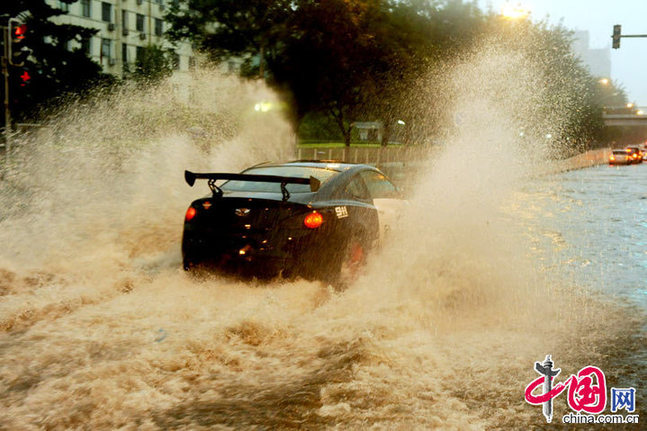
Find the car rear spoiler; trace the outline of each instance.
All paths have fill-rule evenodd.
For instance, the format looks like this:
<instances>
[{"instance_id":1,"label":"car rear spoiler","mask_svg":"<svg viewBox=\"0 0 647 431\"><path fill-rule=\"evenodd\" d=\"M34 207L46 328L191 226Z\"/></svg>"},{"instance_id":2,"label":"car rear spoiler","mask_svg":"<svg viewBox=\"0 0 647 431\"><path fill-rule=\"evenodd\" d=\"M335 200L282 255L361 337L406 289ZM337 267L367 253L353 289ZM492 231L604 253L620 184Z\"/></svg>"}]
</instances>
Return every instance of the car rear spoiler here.
<instances>
[{"instance_id":1,"label":"car rear spoiler","mask_svg":"<svg viewBox=\"0 0 647 431\"><path fill-rule=\"evenodd\" d=\"M196 173L185 170L185 180L189 186L193 186L196 179L205 179L209 180L209 185L215 195L219 196L222 195L222 190L214 184L218 180L230 180L243 181L260 182L277 183L281 184L281 190L283 194L283 199L286 200L289 198L289 193L286 188L286 184L300 184L309 185L312 192L318 191L321 184L320 180L311 176L308 178L290 177L269 175L245 174L227 173Z\"/></svg>"}]
</instances>

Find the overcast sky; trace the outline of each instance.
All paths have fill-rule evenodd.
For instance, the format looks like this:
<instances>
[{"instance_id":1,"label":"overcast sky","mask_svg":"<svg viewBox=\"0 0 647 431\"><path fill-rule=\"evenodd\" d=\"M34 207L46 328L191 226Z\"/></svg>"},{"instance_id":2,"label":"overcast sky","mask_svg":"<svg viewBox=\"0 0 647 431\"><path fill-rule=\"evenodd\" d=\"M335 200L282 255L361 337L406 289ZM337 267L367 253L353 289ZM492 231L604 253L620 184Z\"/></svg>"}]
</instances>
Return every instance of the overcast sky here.
<instances>
[{"instance_id":1,"label":"overcast sky","mask_svg":"<svg viewBox=\"0 0 647 431\"><path fill-rule=\"evenodd\" d=\"M622 38L620 49L611 49L611 37L613 24L622 24L622 34L647 34L647 0L520 0L516 1L494 0L478 0L477 2L482 9L487 10L490 6L498 12L505 3L520 4L531 11L531 19L536 22L546 17L553 25L561 22L568 28L574 30L588 30L590 35L590 48L608 48L611 53L611 79L625 89L630 100L642 106L647 106L647 38Z\"/></svg>"}]
</instances>

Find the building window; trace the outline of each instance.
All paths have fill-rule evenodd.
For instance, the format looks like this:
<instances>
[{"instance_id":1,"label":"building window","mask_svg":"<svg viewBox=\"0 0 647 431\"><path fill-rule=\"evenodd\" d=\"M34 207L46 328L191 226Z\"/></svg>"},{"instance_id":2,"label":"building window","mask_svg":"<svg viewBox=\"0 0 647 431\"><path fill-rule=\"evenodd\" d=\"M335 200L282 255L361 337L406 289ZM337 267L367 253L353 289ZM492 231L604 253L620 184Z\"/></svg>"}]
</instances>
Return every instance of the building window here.
<instances>
[{"instance_id":1,"label":"building window","mask_svg":"<svg viewBox=\"0 0 647 431\"><path fill-rule=\"evenodd\" d=\"M189 70L195 70L196 66L196 62L195 57L191 56L189 59L188 64Z\"/></svg>"},{"instance_id":2,"label":"building window","mask_svg":"<svg viewBox=\"0 0 647 431\"><path fill-rule=\"evenodd\" d=\"M126 43L122 44L122 60L123 64L127 64L128 62L128 47Z\"/></svg>"},{"instance_id":3,"label":"building window","mask_svg":"<svg viewBox=\"0 0 647 431\"><path fill-rule=\"evenodd\" d=\"M128 11L124 10L122 10L122 28L124 29L128 29Z\"/></svg>"},{"instance_id":4,"label":"building window","mask_svg":"<svg viewBox=\"0 0 647 431\"><path fill-rule=\"evenodd\" d=\"M136 60L138 61L142 61L143 57L143 51L144 53L143 47L139 46L137 46L136 49Z\"/></svg>"},{"instance_id":5,"label":"building window","mask_svg":"<svg viewBox=\"0 0 647 431\"><path fill-rule=\"evenodd\" d=\"M111 57L111 40L109 39L102 39L101 46L101 58L110 59Z\"/></svg>"},{"instance_id":6,"label":"building window","mask_svg":"<svg viewBox=\"0 0 647 431\"><path fill-rule=\"evenodd\" d=\"M112 22L112 5L108 3L104 2L102 2L102 20L106 22Z\"/></svg>"},{"instance_id":7,"label":"building window","mask_svg":"<svg viewBox=\"0 0 647 431\"><path fill-rule=\"evenodd\" d=\"M163 22L161 19L155 18L155 35L158 36L162 36L163 30Z\"/></svg>"},{"instance_id":8,"label":"building window","mask_svg":"<svg viewBox=\"0 0 647 431\"><path fill-rule=\"evenodd\" d=\"M92 54L92 49L91 37L87 38L85 38L81 40L81 51L85 53L89 56L93 55Z\"/></svg>"},{"instance_id":9,"label":"building window","mask_svg":"<svg viewBox=\"0 0 647 431\"><path fill-rule=\"evenodd\" d=\"M142 32L144 32L144 15L138 13L136 16L136 30Z\"/></svg>"},{"instance_id":10,"label":"building window","mask_svg":"<svg viewBox=\"0 0 647 431\"><path fill-rule=\"evenodd\" d=\"M59 9L60 9L65 12L69 12L69 3L65 3L64 1L60 0L59 1Z\"/></svg>"},{"instance_id":11,"label":"building window","mask_svg":"<svg viewBox=\"0 0 647 431\"><path fill-rule=\"evenodd\" d=\"M91 0L81 0L82 12L82 16L87 17L91 17Z\"/></svg>"}]
</instances>

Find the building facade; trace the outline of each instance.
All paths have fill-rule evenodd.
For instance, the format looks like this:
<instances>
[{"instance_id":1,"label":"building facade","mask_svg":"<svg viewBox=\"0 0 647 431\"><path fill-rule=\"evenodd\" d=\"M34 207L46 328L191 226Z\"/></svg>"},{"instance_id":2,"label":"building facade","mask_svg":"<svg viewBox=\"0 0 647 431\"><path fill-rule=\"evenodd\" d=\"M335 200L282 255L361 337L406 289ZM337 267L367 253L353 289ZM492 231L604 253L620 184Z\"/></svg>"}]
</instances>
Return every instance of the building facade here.
<instances>
[{"instance_id":1,"label":"building facade","mask_svg":"<svg viewBox=\"0 0 647 431\"><path fill-rule=\"evenodd\" d=\"M573 50L580 58L584 64L588 67L591 74L598 77L607 78L611 76L611 68L610 47L608 46L604 48L590 48L590 37L588 31L576 31L574 34L574 40L572 46Z\"/></svg>"},{"instance_id":2,"label":"building facade","mask_svg":"<svg viewBox=\"0 0 647 431\"><path fill-rule=\"evenodd\" d=\"M103 67L104 72L120 77L133 70L138 56L144 47L155 45L165 48L174 48L174 64L177 71L188 71L194 63L193 53L189 43L179 43L173 47L163 36L166 26L164 16L170 3L176 0L79 0L71 5L58 0L46 0L49 5L64 10L67 14L52 18L56 22L97 29L98 33L88 40L82 42L81 46L86 50L91 58Z\"/></svg>"}]
</instances>

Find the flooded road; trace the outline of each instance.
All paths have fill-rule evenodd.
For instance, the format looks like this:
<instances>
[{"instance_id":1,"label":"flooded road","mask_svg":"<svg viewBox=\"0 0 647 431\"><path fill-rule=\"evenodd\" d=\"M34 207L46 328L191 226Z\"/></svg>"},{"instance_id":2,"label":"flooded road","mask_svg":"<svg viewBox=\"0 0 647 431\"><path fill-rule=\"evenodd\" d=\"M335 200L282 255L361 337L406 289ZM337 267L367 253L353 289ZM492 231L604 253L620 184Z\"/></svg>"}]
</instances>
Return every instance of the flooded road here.
<instances>
[{"instance_id":1,"label":"flooded road","mask_svg":"<svg viewBox=\"0 0 647 431\"><path fill-rule=\"evenodd\" d=\"M536 236L551 239L553 253L540 256L547 266L562 265L564 273L579 284L586 285L602 294L620 297L643 309L647 309L647 280L644 276L647 264L647 163L618 167L603 165L593 168L573 171L541 180L540 187L550 191L535 190L533 207L543 214L540 226L530 227ZM537 213L533 214L533 209L529 208L528 218L536 218ZM529 187L525 190L532 193L533 188Z\"/></svg>"},{"instance_id":2,"label":"flooded road","mask_svg":"<svg viewBox=\"0 0 647 431\"><path fill-rule=\"evenodd\" d=\"M163 166L187 151L165 149L132 156L145 167L113 171L111 181L86 182L81 194L71 190L67 181L79 181L79 172L67 177L60 172L59 185L49 190L54 199L16 193L27 179L15 176L4 183L0 285L0 429L127 429L346 428L485 429L545 427L541 409L526 404L523 397L524 387L537 376L532 365L550 353L566 375L592 363L606 371L609 384L633 386L639 390L638 410L643 399L645 328L644 234L647 228L642 184L647 166L600 167L526 180L511 190L508 200L491 199L466 181L447 190L441 159L417 197L433 193L432 205L413 203L410 212L418 224L397 232L384 250L371 258L363 278L341 294L319 283L301 281L264 284L218 278L192 279L180 269L179 239L184 206L190 200L180 175L149 175L149 166ZM557 419L568 412L564 397L554 404ZM126 186L134 181L142 188Z\"/></svg>"}]
</instances>

